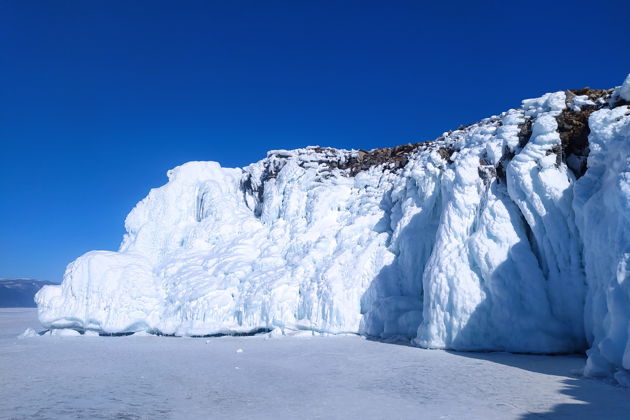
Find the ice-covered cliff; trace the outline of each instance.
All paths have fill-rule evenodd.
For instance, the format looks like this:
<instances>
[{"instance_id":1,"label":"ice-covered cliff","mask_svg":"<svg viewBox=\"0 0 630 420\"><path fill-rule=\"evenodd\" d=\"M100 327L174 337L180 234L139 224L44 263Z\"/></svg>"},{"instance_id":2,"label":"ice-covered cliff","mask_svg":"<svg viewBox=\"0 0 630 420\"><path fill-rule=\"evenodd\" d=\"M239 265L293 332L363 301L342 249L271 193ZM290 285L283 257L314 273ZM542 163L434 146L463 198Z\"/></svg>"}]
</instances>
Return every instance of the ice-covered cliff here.
<instances>
[{"instance_id":1,"label":"ice-covered cliff","mask_svg":"<svg viewBox=\"0 0 630 420\"><path fill-rule=\"evenodd\" d=\"M37 294L40 319L45 326L112 333L138 331L191 336L275 329L302 329L334 333L351 332L388 339L405 337L421 347L547 353L588 351L587 375L628 375L630 364L630 75L621 88L557 92L523 102L521 107L450 132L434 141L371 151L311 147L290 151L272 151L261 161L244 168L227 169L214 162L189 162L168 172L169 183L152 191L127 216L125 237L118 252L96 251L86 253L68 266L62 286L47 286Z\"/></svg>"}]
</instances>

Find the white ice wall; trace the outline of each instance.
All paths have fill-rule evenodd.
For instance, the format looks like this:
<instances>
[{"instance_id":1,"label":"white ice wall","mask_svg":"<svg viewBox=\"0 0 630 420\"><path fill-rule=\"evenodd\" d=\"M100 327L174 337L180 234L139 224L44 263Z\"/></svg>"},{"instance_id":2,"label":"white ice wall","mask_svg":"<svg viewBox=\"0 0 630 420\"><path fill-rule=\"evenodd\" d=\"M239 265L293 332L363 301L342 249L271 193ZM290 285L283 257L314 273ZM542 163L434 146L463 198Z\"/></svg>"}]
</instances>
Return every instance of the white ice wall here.
<instances>
[{"instance_id":1,"label":"white ice wall","mask_svg":"<svg viewBox=\"0 0 630 420\"><path fill-rule=\"evenodd\" d=\"M557 155L561 143L556 117L568 106L564 91L523 102L523 106L445 135L442 139L418 148L401 171L382 163L352 174L343 165L360 157L359 152L317 148L270 152L266 159L242 169L226 169L213 162L191 162L169 171L169 183L154 190L132 210L126 221L127 232L119 252L89 252L68 266L62 286L47 286L37 296L41 322L48 327L88 329L111 333L143 330L183 336L256 331L261 328L302 329L333 333L352 332L388 339L404 337L423 347L553 353L589 350L588 374L608 374L630 368L630 284L627 266L630 261L630 112L626 104L592 113L588 172L578 180ZM519 144L518 132L528 118L534 128L527 144ZM594 103L581 97L570 104L572 110ZM613 99L623 99L624 88L616 90Z\"/></svg>"},{"instance_id":2,"label":"white ice wall","mask_svg":"<svg viewBox=\"0 0 630 420\"><path fill-rule=\"evenodd\" d=\"M585 320L588 337L592 344L585 373L592 375L605 375L621 367L630 370L630 116L630 107L622 106L611 110L600 110L592 114L589 122L592 132L589 140L591 149L588 160L589 171L576 184L576 195L574 204L583 247L585 272L588 285Z\"/></svg>"}]
</instances>

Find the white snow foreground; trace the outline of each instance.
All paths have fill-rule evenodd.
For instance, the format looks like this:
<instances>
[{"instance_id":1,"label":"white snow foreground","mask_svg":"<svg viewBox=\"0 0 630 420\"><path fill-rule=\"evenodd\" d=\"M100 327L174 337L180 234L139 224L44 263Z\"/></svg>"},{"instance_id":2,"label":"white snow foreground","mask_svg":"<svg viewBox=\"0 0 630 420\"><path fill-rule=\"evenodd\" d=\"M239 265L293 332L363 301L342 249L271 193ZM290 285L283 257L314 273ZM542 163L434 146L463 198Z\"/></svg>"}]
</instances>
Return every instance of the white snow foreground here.
<instances>
[{"instance_id":1,"label":"white snow foreground","mask_svg":"<svg viewBox=\"0 0 630 420\"><path fill-rule=\"evenodd\" d=\"M227 169L214 162L189 162L168 172L169 183L152 191L127 216L125 237L118 252L90 251L69 265L61 286L46 286L36 295L41 323L48 327L112 333L145 331L180 336L226 334L274 329L309 330L328 333L356 333L388 339L407 337L421 347L463 350L497 350L538 353L556 353L588 350L587 375L625 375L630 368L630 134L630 75L623 87L608 91L556 92L523 102L523 106L442 136L433 142L365 152L313 147L291 151L271 151L264 160L241 169ZM571 117L587 120L590 131L586 147L573 137Z\"/></svg>"}]
</instances>

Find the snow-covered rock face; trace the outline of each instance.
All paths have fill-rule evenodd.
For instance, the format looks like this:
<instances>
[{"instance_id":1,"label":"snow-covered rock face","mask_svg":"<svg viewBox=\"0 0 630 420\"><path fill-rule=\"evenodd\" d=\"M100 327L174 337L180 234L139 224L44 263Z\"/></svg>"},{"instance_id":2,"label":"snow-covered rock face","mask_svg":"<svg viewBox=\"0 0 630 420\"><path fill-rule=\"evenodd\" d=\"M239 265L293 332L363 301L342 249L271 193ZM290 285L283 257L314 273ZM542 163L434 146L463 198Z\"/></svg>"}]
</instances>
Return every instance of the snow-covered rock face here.
<instances>
[{"instance_id":1,"label":"snow-covered rock face","mask_svg":"<svg viewBox=\"0 0 630 420\"><path fill-rule=\"evenodd\" d=\"M265 159L242 169L226 169L213 162L190 162L169 171L169 183L154 190L132 210L126 221L127 233L118 252L92 251L70 263L61 286L46 286L37 296L41 323L53 328L74 328L112 333L138 331L191 336L255 331L263 329L303 329L333 333L353 332L386 339L407 338L422 347L548 353L590 350L586 372L595 375L630 369L630 135L629 78L623 87L607 91L582 90L552 93L523 102L522 106L442 136L435 141L367 152L314 147L290 151L271 151Z\"/></svg>"}]
</instances>

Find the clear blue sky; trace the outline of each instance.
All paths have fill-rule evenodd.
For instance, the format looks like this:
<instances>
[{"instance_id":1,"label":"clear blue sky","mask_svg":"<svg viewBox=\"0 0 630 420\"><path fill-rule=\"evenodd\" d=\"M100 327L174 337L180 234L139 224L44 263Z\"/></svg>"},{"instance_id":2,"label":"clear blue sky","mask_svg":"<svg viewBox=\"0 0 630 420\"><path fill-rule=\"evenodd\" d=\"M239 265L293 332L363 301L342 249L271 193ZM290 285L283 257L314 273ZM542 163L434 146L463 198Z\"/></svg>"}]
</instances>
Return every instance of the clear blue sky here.
<instances>
[{"instance_id":1,"label":"clear blue sky","mask_svg":"<svg viewBox=\"0 0 630 420\"><path fill-rule=\"evenodd\" d=\"M267 149L320 145L367 149L430 139L450 129L519 105L520 100L556 90L589 86L606 88L619 84L630 70L630 1L427 2L277 1L1 1L0 11L0 277L30 277L60 281L66 264L90 249L117 249L122 237L125 214L152 188L164 184L166 170L189 160L217 160L225 166L241 166L264 157Z\"/></svg>"}]
</instances>

